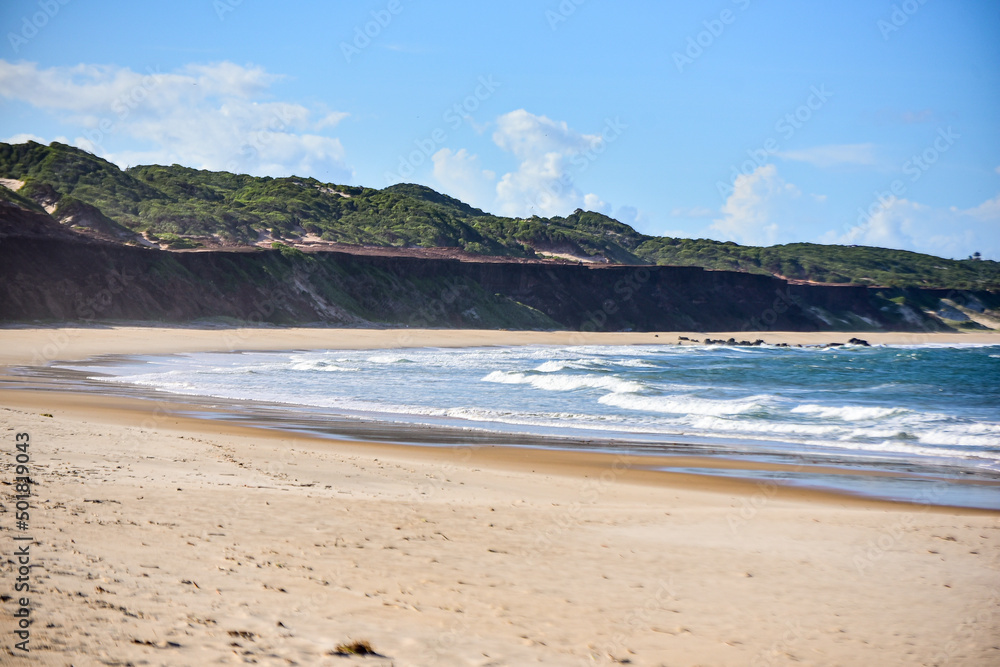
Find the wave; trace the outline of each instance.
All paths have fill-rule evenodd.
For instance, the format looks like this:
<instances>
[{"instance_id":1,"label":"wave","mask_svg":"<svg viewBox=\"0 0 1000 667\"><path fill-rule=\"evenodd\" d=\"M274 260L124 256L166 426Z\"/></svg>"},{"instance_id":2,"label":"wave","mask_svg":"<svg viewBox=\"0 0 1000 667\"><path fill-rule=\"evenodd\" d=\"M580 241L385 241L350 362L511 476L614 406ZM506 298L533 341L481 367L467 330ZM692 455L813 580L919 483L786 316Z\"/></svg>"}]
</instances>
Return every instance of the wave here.
<instances>
[{"instance_id":1,"label":"wave","mask_svg":"<svg viewBox=\"0 0 1000 667\"><path fill-rule=\"evenodd\" d=\"M366 357L368 362L379 364L413 363L416 363L414 361L404 356L388 354L377 354Z\"/></svg>"},{"instance_id":2,"label":"wave","mask_svg":"<svg viewBox=\"0 0 1000 667\"><path fill-rule=\"evenodd\" d=\"M293 364L289 367L291 370L302 371L344 372L356 372L361 370L361 367L351 366L346 366L333 362L321 360L316 360L312 361L301 361Z\"/></svg>"},{"instance_id":3,"label":"wave","mask_svg":"<svg viewBox=\"0 0 1000 667\"><path fill-rule=\"evenodd\" d=\"M602 359L596 358L590 359L583 358L574 360L548 360L531 370L543 373L559 372L565 370L601 370L614 367L629 368L657 368L658 366L644 359L636 358L614 359Z\"/></svg>"},{"instance_id":4,"label":"wave","mask_svg":"<svg viewBox=\"0 0 1000 667\"><path fill-rule=\"evenodd\" d=\"M769 396L753 396L742 399L728 400L710 399L691 396L646 396L622 393L616 393L601 397L598 403L627 409L651 412L675 414L716 415L740 415L765 410L771 399Z\"/></svg>"},{"instance_id":5,"label":"wave","mask_svg":"<svg viewBox=\"0 0 1000 667\"><path fill-rule=\"evenodd\" d=\"M967 429L960 431L953 429L941 428L927 431L918 435L918 441L923 444L934 445L967 447L1000 452L1000 438L995 434L983 435L971 432Z\"/></svg>"},{"instance_id":6,"label":"wave","mask_svg":"<svg viewBox=\"0 0 1000 667\"><path fill-rule=\"evenodd\" d=\"M700 415L689 421L691 427L709 433L723 433L728 436L742 434L747 437L759 438L766 437L773 438L777 436L806 436L810 437L819 436L836 437L844 432L843 427L835 425L807 424L766 420L743 420L725 419L715 415Z\"/></svg>"},{"instance_id":7,"label":"wave","mask_svg":"<svg viewBox=\"0 0 1000 667\"><path fill-rule=\"evenodd\" d=\"M890 416L900 415L912 412L904 408L896 407L889 408L885 407L846 406L826 406L814 404L803 404L793 408L789 411L794 414L802 414L815 415L823 419L836 419L844 421L871 420L883 419Z\"/></svg>"},{"instance_id":8,"label":"wave","mask_svg":"<svg viewBox=\"0 0 1000 667\"><path fill-rule=\"evenodd\" d=\"M550 391L572 391L586 388L601 389L616 393L639 392L646 388L644 384L630 380L625 380L611 376L587 375L566 375L550 374L536 375L515 371L494 371L483 377L481 381L502 384L526 384L538 389Z\"/></svg>"},{"instance_id":9,"label":"wave","mask_svg":"<svg viewBox=\"0 0 1000 667\"><path fill-rule=\"evenodd\" d=\"M746 451L828 453L849 461L866 454L879 461L891 457L963 459L969 467L1000 461L1000 424L989 408L1000 401L1000 393L984 381L1000 356L1000 347L978 351L953 348L983 347L974 345L926 345L927 350L871 348L833 351L810 348L734 348L723 346L537 346L525 348L346 350L177 355L145 358L100 370L104 382L126 383L182 394L289 405L315 415L336 415L401 423L447 425L493 431L605 437L646 443L711 441ZM851 369L864 356L866 370Z\"/></svg>"},{"instance_id":10,"label":"wave","mask_svg":"<svg viewBox=\"0 0 1000 667\"><path fill-rule=\"evenodd\" d=\"M538 372L545 373L557 372L568 369L581 370L586 370L596 365L584 359L574 361L562 360L555 360L547 361L537 366L534 370Z\"/></svg>"}]
</instances>

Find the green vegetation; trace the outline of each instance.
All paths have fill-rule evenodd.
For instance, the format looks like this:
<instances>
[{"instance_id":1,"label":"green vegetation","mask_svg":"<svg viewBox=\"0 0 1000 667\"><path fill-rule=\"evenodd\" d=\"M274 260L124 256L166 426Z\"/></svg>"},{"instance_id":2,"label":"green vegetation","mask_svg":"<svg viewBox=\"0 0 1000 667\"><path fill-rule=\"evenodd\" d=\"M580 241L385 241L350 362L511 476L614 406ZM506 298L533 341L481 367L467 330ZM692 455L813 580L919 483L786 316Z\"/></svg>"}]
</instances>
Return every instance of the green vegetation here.
<instances>
[{"instance_id":1,"label":"green vegetation","mask_svg":"<svg viewBox=\"0 0 1000 667\"><path fill-rule=\"evenodd\" d=\"M158 239L161 243L165 243L169 248L175 250L196 248L204 245L189 238L179 236L168 232L158 234Z\"/></svg>"},{"instance_id":2,"label":"green vegetation","mask_svg":"<svg viewBox=\"0 0 1000 667\"><path fill-rule=\"evenodd\" d=\"M657 264L701 266L708 269L741 271L779 276L790 279L834 283L851 283L897 287L913 286L958 289L1000 289L1000 263L980 259L952 260L908 251L861 246L842 246L799 243L766 247L754 247L702 239L651 238L636 248L636 254Z\"/></svg>"},{"instance_id":3,"label":"green vegetation","mask_svg":"<svg viewBox=\"0 0 1000 667\"><path fill-rule=\"evenodd\" d=\"M683 239L647 236L603 214L578 210L566 217L517 219L492 215L421 185L401 184L379 189L323 183L311 178L272 178L197 170L179 166L139 166L125 170L80 149L57 143L46 146L32 142L16 145L0 144L0 177L20 179L26 184L16 193L0 187L1 203L42 211L41 206L57 206L53 215L61 221L86 226L126 241L139 232L161 240L174 250L209 245L247 245L267 235L285 242L275 247L284 254L299 252L291 244L309 234L336 243L404 247L453 247L475 254L533 258L537 252L600 257L610 262L700 266L709 269L742 271L817 282L850 283L898 287L940 287L952 289L1000 290L1000 263L981 259L953 260L899 250L800 243L760 248L703 239Z\"/></svg>"}]
</instances>

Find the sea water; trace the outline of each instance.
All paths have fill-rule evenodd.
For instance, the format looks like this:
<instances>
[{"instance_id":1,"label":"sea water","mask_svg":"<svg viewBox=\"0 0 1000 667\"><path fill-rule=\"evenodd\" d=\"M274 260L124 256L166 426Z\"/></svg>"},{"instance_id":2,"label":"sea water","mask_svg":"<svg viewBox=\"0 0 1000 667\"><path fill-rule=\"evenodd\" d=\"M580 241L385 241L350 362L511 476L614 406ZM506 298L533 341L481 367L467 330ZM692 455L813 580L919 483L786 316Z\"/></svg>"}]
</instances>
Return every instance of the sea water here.
<instances>
[{"instance_id":1,"label":"sea water","mask_svg":"<svg viewBox=\"0 0 1000 667\"><path fill-rule=\"evenodd\" d=\"M609 346L548 346L285 352L207 353L135 358L89 370L94 379L189 395L275 404L316 417L327 416L405 425L443 427L498 434L523 434L548 438L564 449L599 441L603 448L645 453L696 451L778 460L931 472L944 476L1000 479L1000 345L933 345L840 347L736 347L709 345Z\"/></svg>"}]
</instances>

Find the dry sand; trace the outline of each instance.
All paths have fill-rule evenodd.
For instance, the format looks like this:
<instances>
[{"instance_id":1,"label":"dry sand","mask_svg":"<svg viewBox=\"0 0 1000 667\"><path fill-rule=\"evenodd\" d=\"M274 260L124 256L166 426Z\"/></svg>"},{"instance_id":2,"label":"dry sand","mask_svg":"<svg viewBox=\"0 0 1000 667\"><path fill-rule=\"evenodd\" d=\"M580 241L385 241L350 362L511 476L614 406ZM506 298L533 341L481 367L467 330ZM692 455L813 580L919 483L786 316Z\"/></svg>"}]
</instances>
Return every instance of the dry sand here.
<instances>
[{"instance_id":1,"label":"dry sand","mask_svg":"<svg viewBox=\"0 0 1000 667\"><path fill-rule=\"evenodd\" d=\"M251 429L220 421L177 416L173 405L58 390L24 390L22 381L8 375L0 400L2 490L3 593L10 596L15 575L13 501L15 433L29 432L34 495L31 516L31 663L74 664L526 665L634 664L639 665L1000 665L1000 513L876 502L728 480L642 470L647 460L504 448L423 448L343 442ZM582 342L560 333L291 330L114 329L0 330L0 365L80 358L95 354L208 350ZM678 333L587 335L586 343L674 342ZM0 664L30 664L11 656L14 600L4 600ZM341 657L329 654L348 639L367 639L383 657ZM791 342L833 342L837 334L787 334ZM956 334L955 340L974 342L984 335ZM860 335L875 343L890 335Z\"/></svg>"}]
</instances>

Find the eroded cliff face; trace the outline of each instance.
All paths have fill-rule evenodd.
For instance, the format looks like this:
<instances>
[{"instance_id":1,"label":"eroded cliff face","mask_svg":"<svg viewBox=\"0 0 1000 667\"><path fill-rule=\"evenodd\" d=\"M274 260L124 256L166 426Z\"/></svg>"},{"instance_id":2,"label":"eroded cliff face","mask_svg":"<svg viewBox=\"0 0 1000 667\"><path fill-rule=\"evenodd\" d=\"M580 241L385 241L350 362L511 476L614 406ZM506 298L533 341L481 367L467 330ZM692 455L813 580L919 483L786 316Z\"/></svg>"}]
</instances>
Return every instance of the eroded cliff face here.
<instances>
[{"instance_id":1,"label":"eroded cliff face","mask_svg":"<svg viewBox=\"0 0 1000 667\"><path fill-rule=\"evenodd\" d=\"M864 286L795 285L774 277L687 267L480 262L326 252L307 254L286 249L248 252L167 252L85 239L26 210L3 211L5 237L0 240L0 318L4 321L138 321L183 323L212 318L252 323L503 328L559 328L588 331L645 330L723 331L744 330L940 330L942 324L915 308L904 318L891 304Z\"/></svg>"}]
</instances>

